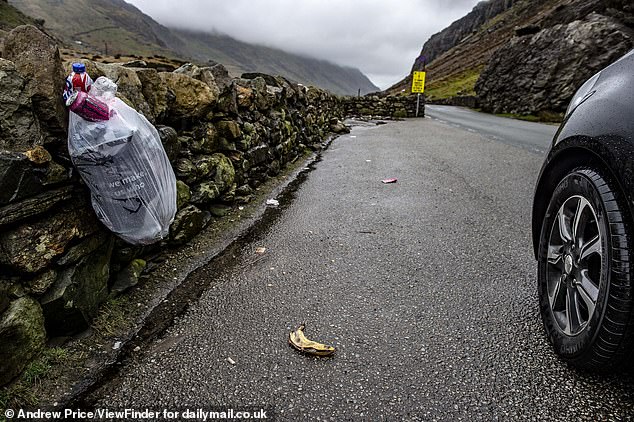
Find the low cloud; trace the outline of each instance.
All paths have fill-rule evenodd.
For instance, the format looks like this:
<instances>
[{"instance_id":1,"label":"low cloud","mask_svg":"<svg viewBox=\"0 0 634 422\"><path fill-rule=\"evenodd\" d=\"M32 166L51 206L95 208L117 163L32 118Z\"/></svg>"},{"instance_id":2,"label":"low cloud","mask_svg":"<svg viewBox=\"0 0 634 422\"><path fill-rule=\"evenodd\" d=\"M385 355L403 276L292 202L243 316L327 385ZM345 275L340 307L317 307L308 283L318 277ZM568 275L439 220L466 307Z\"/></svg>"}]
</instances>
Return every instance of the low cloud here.
<instances>
[{"instance_id":1,"label":"low cloud","mask_svg":"<svg viewBox=\"0 0 634 422\"><path fill-rule=\"evenodd\" d=\"M231 0L127 0L165 26L221 32L240 40L282 49L290 52L327 60L341 65L359 68L364 73L377 85L383 89L398 81L408 73L424 42L432 35L466 14L477 4L478 0L362 0L348 0L344 2L331 0L273 0L263 1Z\"/></svg>"}]
</instances>

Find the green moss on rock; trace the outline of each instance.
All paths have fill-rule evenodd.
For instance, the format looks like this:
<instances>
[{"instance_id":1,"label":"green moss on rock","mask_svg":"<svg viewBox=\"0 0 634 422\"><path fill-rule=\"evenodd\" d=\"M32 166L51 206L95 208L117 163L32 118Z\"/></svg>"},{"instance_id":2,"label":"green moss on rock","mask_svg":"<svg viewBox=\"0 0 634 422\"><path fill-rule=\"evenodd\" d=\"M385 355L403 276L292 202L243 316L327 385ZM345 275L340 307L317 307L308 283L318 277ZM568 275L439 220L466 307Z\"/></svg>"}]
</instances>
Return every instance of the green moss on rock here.
<instances>
[{"instance_id":1,"label":"green moss on rock","mask_svg":"<svg viewBox=\"0 0 634 422\"><path fill-rule=\"evenodd\" d=\"M53 334L66 335L76 333L89 327L93 319L97 315L100 305L108 299L108 293L109 265L112 252L113 241L111 240L89 255L83 258L75 265L60 272L57 279L53 285L44 295L40 301L44 311L47 329Z\"/></svg>"},{"instance_id":2,"label":"green moss on rock","mask_svg":"<svg viewBox=\"0 0 634 422\"><path fill-rule=\"evenodd\" d=\"M178 212L173 223L170 227L170 239L173 244L184 244L190 240L204 228L206 218L204 213L194 205L189 205Z\"/></svg>"},{"instance_id":3,"label":"green moss on rock","mask_svg":"<svg viewBox=\"0 0 634 422\"><path fill-rule=\"evenodd\" d=\"M40 305L32 298L25 296L12 302L7 309L0 317L0 385L4 385L17 376L36 355L40 353L44 346L46 335L44 327L44 319Z\"/></svg>"},{"instance_id":4,"label":"green moss on rock","mask_svg":"<svg viewBox=\"0 0 634 422\"><path fill-rule=\"evenodd\" d=\"M134 259L121 271L117 275L115 282L111 290L111 295L117 295L138 284L139 278L147 264L145 260L141 259Z\"/></svg>"},{"instance_id":5,"label":"green moss on rock","mask_svg":"<svg viewBox=\"0 0 634 422\"><path fill-rule=\"evenodd\" d=\"M181 209L188 204L191 198L191 192L189 186L181 180L177 180L176 184L177 190L177 209Z\"/></svg>"}]
</instances>

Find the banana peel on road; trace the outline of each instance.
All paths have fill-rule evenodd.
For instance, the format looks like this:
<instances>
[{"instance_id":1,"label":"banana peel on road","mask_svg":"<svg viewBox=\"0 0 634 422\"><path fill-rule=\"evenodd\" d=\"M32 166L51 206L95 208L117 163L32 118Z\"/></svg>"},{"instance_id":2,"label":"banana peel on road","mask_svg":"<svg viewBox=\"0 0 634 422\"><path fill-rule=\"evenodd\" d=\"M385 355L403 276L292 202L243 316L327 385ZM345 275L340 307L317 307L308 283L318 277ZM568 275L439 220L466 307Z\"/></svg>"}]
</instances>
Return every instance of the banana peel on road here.
<instances>
[{"instance_id":1,"label":"banana peel on road","mask_svg":"<svg viewBox=\"0 0 634 422\"><path fill-rule=\"evenodd\" d=\"M332 356L335 352L336 349L332 346L316 342L308 339L304 334L305 324L301 324L295 331L291 331L289 335L289 344L294 348L300 352L315 356L323 357Z\"/></svg>"}]
</instances>

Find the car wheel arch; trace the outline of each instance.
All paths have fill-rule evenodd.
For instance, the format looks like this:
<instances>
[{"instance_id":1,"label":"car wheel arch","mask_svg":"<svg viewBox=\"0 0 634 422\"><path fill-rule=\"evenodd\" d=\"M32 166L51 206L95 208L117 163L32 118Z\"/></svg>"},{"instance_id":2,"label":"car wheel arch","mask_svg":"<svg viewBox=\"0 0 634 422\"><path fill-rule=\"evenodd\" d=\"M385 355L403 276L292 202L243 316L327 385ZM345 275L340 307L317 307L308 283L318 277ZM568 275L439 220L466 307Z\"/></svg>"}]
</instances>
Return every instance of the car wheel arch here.
<instances>
[{"instance_id":1,"label":"car wheel arch","mask_svg":"<svg viewBox=\"0 0 634 422\"><path fill-rule=\"evenodd\" d=\"M532 213L532 235L534 255L536 259L538 255L539 241L544 217L553 193L555 189L564 176L576 168L581 167L590 167L602 172L605 176L610 178L616 185L618 190L623 194L625 193L621 180L614 172L606 162L603 157L596 152L582 146L575 145L559 149L547 163L541 172L535 191ZM628 200L627 203L627 211L630 216L634 215L632 205Z\"/></svg>"}]
</instances>

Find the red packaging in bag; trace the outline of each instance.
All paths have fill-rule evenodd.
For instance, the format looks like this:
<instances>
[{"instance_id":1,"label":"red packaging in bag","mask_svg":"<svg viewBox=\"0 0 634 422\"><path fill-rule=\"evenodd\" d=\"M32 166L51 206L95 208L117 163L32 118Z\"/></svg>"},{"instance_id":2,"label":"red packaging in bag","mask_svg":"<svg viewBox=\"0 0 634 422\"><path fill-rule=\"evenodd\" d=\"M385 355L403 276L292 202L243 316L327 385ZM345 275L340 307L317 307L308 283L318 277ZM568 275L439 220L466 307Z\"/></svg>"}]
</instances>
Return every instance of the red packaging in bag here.
<instances>
[{"instance_id":1,"label":"red packaging in bag","mask_svg":"<svg viewBox=\"0 0 634 422\"><path fill-rule=\"evenodd\" d=\"M75 91L71 97L70 102L72 102L69 109L86 120L93 122L108 121L114 111L110 109L106 103L82 91Z\"/></svg>"}]
</instances>

